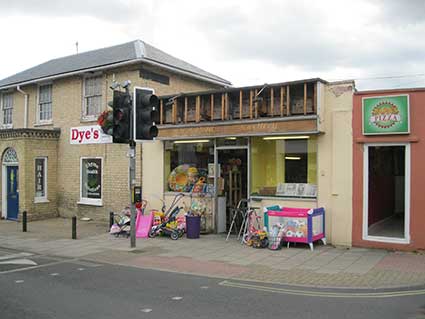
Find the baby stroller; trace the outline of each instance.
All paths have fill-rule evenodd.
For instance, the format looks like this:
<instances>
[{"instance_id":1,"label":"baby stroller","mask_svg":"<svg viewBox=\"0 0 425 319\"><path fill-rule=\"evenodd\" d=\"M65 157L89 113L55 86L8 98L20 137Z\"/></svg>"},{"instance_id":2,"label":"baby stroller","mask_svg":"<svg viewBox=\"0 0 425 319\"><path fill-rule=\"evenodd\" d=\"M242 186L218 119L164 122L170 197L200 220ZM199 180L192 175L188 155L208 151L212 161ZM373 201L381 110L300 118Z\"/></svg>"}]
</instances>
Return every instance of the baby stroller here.
<instances>
[{"instance_id":1,"label":"baby stroller","mask_svg":"<svg viewBox=\"0 0 425 319\"><path fill-rule=\"evenodd\" d=\"M131 218L130 220L131 213L130 209L131 208L127 207L119 214L114 214L114 223L111 227L110 232L110 234L115 235L115 237L120 237L120 236L129 238L130 234L130 226Z\"/></svg>"},{"instance_id":2,"label":"baby stroller","mask_svg":"<svg viewBox=\"0 0 425 319\"><path fill-rule=\"evenodd\" d=\"M178 194L174 199L170 207L167 212L163 221L159 224L152 227L148 235L151 239L159 235L164 234L168 236L173 240L176 240L183 236L185 230L180 228L174 228L167 225L175 221L180 211L183 207L177 206L178 202L185 194Z\"/></svg>"}]
</instances>

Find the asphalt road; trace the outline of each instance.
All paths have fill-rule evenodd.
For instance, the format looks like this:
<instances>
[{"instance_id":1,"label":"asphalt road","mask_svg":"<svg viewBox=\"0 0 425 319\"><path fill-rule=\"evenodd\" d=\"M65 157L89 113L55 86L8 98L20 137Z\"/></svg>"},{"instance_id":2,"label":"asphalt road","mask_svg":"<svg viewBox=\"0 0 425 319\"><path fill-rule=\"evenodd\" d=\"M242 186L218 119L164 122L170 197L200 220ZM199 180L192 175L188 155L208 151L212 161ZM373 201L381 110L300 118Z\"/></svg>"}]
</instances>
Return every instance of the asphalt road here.
<instances>
[{"instance_id":1,"label":"asphalt road","mask_svg":"<svg viewBox=\"0 0 425 319\"><path fill-rule=\"evenodd\" d=\"M95 263L78 260L67 260L0 250L0 319L14 318L18 319L77 318L205 318L327 318L425 318L425 291L405 291L401 292L387 291L337 291L313 289L298 289L277 285L217 279ZM32 260L36 265L25 262L21 260ZM13 264L18 259L21 263Z\"/></svg>"}]
</instances>

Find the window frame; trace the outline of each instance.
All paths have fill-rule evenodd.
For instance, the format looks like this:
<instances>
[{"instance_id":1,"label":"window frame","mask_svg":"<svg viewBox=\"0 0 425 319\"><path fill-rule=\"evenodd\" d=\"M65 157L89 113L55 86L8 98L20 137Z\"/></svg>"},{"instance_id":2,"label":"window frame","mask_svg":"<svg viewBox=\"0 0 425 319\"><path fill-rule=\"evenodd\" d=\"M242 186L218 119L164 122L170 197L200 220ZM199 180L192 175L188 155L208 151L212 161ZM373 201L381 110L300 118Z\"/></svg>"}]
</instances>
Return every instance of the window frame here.
<instances>
[{"instance_id":1,"label":"window frame","mask_svg":"<svg viewBox=\"0 0 425 319\"><path fill-rule=\"evenodd\" d=\"M318 176L318 153L317 149L318 145L318 140L316 135L311 135L307 138L303 136L296 137L296 136L291 137L281 136L281 138L277 135L276 137L268 134L253 136L250 139L250 168L249 166L250 177L249 181L250 185L250 198L260 199L279 198L286 200L316 201L318 197L318 183L319 185ZM286 157L286 141L296 139L303 140L307 140L307 179L305 183L298 182L296 183L291 183L287 182L283 174L284 180L283 182L278 182L276 186L276 193L272 195L266 194L268 195L260 194L259 190L262 188L253 183L256 179L256 174L253 170L255 165L253 164L258 161L255 158L253 151L257 147L255 139L259 139L264 138L277 141L282 140L284 144L285 151L283 156ZM284 192L286 185L295 185L298 190L298 185L311 185L316 187L316 193L314 196L308 195L291 194ZM309 153L315 153L314 157L315 167L314 171L310 174L310 170L313 170L310 165L309 158ZM309 145L310 141L314 141L315 145L315 150L310 152ZM284 157L283 166L286 172L286 160ZM309 177L313 178L314 175L316 178L314 183L310 181ZM266 187L271 185L262 185Z\"/></svg>"},{"instance_id":2,"label":"window frame","mask_svg":"<svg viewBox=\"0 0 425 319\"><path fill-rule=\"evenodd\" d=\"M187 161L178 163L177 166L171 169L171 153L170 158L169 167L167 167L167 163L166 159L167 155L167 151L173 152L174 147L176 140L166 141L172 144L168 144L164 143L163 148L163 161L164 159L163 172L164 180L163 189L164 193L190 193L187 191L178 191L170 189L168 179L170 173L177 167L181 165L186 164L192 165L197 167L197 162L196 164L192 162L190 163ZM215 163L215 158L216 146L215 139L208 138L204 139L209 141L201 144L207 144L207 147L213 149L213 153L206 152L212 161L208 161L208 165L209 164ZM196 147L199 143L197 140L192 140L195 142L191 143L191 142L179 144L180 145L187 145L185 146L191 145ZM204 168L208 170L208 166ZM208 192L202 194L208 194ZM194 156L197 158L199 156Z\"/></svg>"},{"instance_id":3,"label":"window frame","mask_svg":"<svg viewBox=\"0 0 425 319\"><path fill-rule=\"evenodd\" d=\"M12 92L3 92L1 95L0 104L1 102L1 117L0 115L1 121L1 128L6 129L14 128L13 127L13 119L14 99L14 93ZM11 96L11 103L12 107L7 108L11 110L11 114L10 118L11 122L9 123L5 123L4 108L4 102L5 96Z\"/></svg>"},{"instance_id":4,"label":"window frame","mask_svg":"<svg viewBox=\"0 0 425 319\"><path fill-rule=\"evenodd\" d=\"M36 173L36 161L40 159L43 160L44 166L44 186L43 184L44 190L44 196L36 196L37 192L36 188L35 188L34 199L34 203L42 203L49 202L48 199L48 191L47 187L48 183L47 184L48 172L48 157L46 156L39 156L34 158L34 168L35 168L34 172ZM36 186L36 180L35 182L35 186Z\"/></svg>"},{"instance_id":5,"label":"window frame","mask_svg":"<svg viewBox=\"0 0 425 319\"><path fill-rule=\"evenodd\" d=\"M53 108L53 86L51 82L46 82L48 83L43 83L38 85L37 94L37 109L36 124L40 125L51 124L53 123L53 112L52 114ZM43 104L51 103L50 104L50 119L43 120L42 121L40 116L41 110L40 95L40 91L43 86L50 86L50 102L43 102Z\"/></svg>"},{"instance_id":6,"label":"window frame","mask_svg":"<svg viewBox=\"0 0 425 319\"><path fill-rule=\"evenodd\" d=\"M86 156L84 157L80 157L80 178L79 185L80 183L79 201L76 203L78 204L96 206L103 206L103 199L104 193L103 195L104 171L104 161L103 157L90 156ZM83 177L83 161L87 159L100 159L101 161L101 197L100 199L96 199L84 197L82 195L83 187L82 183Z\"/></svg>"},{"instance_id":7,"label":"window frame","mask_svg":"<svg viewBox=\"0 0 425 319\"><path fill-rule=\"evenodd\" d=\"M83 76L82 87L82 109L81 120L84 121L96 121L98 116L102 111L103 107L103 102L102 98L104 94L103 89L102 82L103 84L104 77L102 73L95 73L93 74L87 74ZM92 79L95 78L99 78L100 84L100 94L90 95L86 95L86 84L88 80ZM87 99L91 97L99 97L100 99L100 103L98 112L95 114L88 114L88 110Z\"/></svg>"}]
</instances>

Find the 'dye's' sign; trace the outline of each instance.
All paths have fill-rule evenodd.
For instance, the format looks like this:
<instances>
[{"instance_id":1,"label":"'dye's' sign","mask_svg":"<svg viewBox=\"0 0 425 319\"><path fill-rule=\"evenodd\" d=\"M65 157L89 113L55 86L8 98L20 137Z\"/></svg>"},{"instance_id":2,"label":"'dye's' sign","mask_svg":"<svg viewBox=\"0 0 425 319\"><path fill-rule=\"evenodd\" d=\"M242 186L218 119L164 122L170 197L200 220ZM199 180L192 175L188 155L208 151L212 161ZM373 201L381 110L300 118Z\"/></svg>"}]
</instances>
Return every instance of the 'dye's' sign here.
<instances>
[{"instance_id":1,"label":"'dye's' sign","mask_svg":"<svg viewBox=\"0 0 425 319\"><path fill-rule=\"evenodd\" d=\"M103 133L100 126L95 125L93 126L86 126L70 128L70 144L97 144L112 143L112 136Z\"/></svg>"}]
</instances>

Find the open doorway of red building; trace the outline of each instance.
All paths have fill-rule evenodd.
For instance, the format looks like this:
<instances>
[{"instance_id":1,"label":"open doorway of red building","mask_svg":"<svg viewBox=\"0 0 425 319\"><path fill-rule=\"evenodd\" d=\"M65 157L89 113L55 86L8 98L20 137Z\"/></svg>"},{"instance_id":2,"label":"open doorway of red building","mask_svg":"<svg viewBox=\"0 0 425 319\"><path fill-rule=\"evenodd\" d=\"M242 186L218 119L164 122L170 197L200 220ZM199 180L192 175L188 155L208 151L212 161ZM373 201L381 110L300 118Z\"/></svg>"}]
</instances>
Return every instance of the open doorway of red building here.
<instances>
[{"instance_id":1,"label":"open doorway of red building","mask_svg":"<svg viewBox=\"0 0 425 319\"><path fill-rule=\"evenodd\" d=\"M364 194L363 217L363 239L375 241L401 243L409 243L410 197L410 144L386 144L366 144L364 151Z\"/></svg>"}]
</instances>

